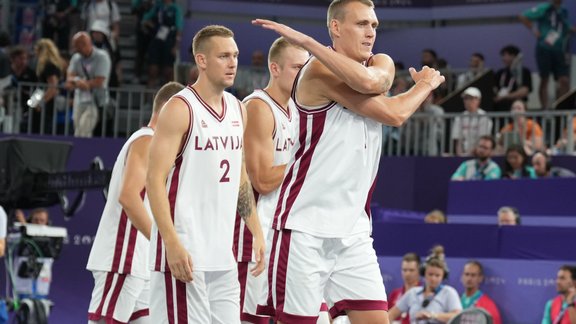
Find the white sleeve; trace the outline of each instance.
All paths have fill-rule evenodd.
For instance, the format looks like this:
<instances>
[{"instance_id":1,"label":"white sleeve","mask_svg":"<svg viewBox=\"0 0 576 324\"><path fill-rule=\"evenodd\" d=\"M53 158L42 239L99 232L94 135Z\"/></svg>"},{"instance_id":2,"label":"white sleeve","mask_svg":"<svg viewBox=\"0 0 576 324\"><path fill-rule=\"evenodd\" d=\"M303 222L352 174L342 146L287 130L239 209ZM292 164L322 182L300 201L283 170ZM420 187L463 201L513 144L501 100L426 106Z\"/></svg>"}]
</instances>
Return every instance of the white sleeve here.
<instances>
[{"instance_id":1,"label":"white sleeve","mask_svg":"<svg viewBox=\"0 0 576 324\"><path fill-rule=\"evenodd\" d=\"M7 215L4 209L0 205L0 239L2 239L6 237L7 231Z\"/></svg>"},{"instance_id":2,"label":"white sleeve","mask_svg":"<svg viewBox=\"0 0 576 324\"><path fill-rule=\"evenodd\" d=\"M120 14L119 9L116 2L112 2L112 22L115 23L120 21L121 19L121 18Z\"/></svg>"},{"instance_id":3,"label":"white sleeve","mask_svg":"<svg viewBox=\"0 0 576 324\"><path fill-rule=\"evenodd\" d=\"M446 297L446 311L449 312L457 310L462 310L462 306L460 298L458 295L456 291L453 287L448 287Z\"/></svg>"}]
</instances>

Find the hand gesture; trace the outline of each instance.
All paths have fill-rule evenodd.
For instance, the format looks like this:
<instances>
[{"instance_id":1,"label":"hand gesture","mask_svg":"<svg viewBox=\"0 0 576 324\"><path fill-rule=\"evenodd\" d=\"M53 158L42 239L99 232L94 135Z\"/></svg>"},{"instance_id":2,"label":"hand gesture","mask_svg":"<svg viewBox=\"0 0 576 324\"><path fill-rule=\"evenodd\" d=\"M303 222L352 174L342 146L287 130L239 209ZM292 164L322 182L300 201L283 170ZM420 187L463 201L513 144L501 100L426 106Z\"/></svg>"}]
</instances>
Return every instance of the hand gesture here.
<instances>
[{"instance_id":1,"label":"hand gesture","mask_svg":"<svg viewBox=\"0 0 576 324\"><path fill-rule=\"evenodd\" d=\"M436 89L439 85L445 81L444 75L443 77L438 70L424 66L420 71L416 71L412 66L409 70L412 78L416 83L420 81L424 82L431 86L431 90Z\"/></svg>"},{"instance_id":2,"label":"hand gesture","mask_svg":"<svg viewBox=\"0 0 576 324\"><path fill-rule=\"evenodd\" d=\"M252 20L252 25L258 25L266 29L272 30L276 32L285 38L291 43L305 48L304 44L309 37L309 36L293 29L285 25L268 20L262 19L256 19Z\"/></svg>"},{"instance_id":3,"label":"hand gesture","mask_svg":"<svg viewBox=\"0 0 576 324\"><path fill-rule=\"evenodd\" d=\"M166 245L166 256L169 268L173 276L178 280L185 282L192 282L192 271L193 267L192 262L192 258L183 246L178 242L175 245L171 246Z\"/></svg>"},{"instance_id":4,"label":"hand gesture","mask_svg":"<svg viewBox=\"0 0 576 324\"><path fill-rule=\"evenodd\" d=\"M253 244L253 249L255 256L256 261L256 265L251 269L250 270L251 274L255 277L259 275L264 271L266 263L265 260L265 246L262 235L258 237L254 237Z\"/></svg>"}]
</instances>

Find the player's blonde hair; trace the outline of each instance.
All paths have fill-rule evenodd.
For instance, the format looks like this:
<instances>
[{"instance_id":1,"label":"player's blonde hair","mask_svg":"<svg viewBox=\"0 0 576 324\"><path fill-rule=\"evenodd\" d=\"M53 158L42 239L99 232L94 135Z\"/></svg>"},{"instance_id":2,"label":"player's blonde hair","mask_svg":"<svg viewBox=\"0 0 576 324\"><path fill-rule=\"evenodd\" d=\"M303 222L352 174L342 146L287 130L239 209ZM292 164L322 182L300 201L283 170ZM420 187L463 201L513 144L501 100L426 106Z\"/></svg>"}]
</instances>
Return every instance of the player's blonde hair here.
<instances>
[{"instance_id":1,"label":"player's blonde hair","mask_svg":"<svg viewBox=\"0 0 576 324\"><path fill-rule=\"evenodd\" d=\"M160 88L156 94L154 98L153 105L153 112L158 113L167 101L174 95L183 89L185 89L183 85L177 82L172 81L167 83Z\"/></svg>"},{"instance_id":2,"label":"player's blonde hair","mask_svg":"<svg viewBox=\"0 0 576 324\"><path fill-rule=\"evenodd\" d=\"M209 25L204 27L196 33L193 39L192 46L193 56L205 51L205 45L208 40L213 37L217 37L234 38L234 33L230 29L224 26L218 25Z\"/></svg>"},{"instance_id":3,"label":"player's blonde hair","mask_svg":"<svg viewBox=\"0 0 576 324\"><path fill-rule=\"evenodd\" d=\"M345 6L350 3L355 2L359 2L373 9L374 5L373 0L333 0L329 6L327 13L327 26L329 30L330 36L332 37L330 30L330 24L333 19L340 21L343 21L345 16Z\"/></svg>"},{"instance_id":4,"label":"player's blonde hair","mask_svg":"<svg viewBox=\"0 0 576 324\"><path fill-rule=\"evenodd\" d=\"M281 65L282 65L281 60L285 49L291 47L299 49L306 50L300 46L291 43L283 37L278 37L272 44L269 51L268 56L268 63L275 62Z\"/></svg>"}]
</instances>

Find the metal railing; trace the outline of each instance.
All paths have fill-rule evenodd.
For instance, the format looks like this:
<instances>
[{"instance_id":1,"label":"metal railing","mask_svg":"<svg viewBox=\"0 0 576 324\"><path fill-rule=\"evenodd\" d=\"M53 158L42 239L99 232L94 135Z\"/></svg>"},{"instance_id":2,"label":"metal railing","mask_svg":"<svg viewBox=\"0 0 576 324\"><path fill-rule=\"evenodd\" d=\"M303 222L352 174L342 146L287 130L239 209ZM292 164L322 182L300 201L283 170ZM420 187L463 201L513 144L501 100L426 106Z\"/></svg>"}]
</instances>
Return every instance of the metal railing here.
<instances>
[{"instance_id":1,"label":"metal railing","mask_svg":"<svg viewBox=\"0 0 576 324\"><path fill-rule=\"evenodd\" d=\"M37 110L28 107L27 102L35 89L47 90L47 84L19 82L17 87L4 90L3 94L5 105L5 110L0 119L0 130L5 133L24 134L57 135L74 136L72 116L74 101L74 92L65 90L63 86L59 86L58 94L54 99L54 108L50 110L43 101ZM138 87L125 86L121 88L109 88L109 95L110 99L108 103L99 108L99 121L94 130L94 137L126 137L146 123L150 118L155 90Z\"/></svg>"}]
</instances>

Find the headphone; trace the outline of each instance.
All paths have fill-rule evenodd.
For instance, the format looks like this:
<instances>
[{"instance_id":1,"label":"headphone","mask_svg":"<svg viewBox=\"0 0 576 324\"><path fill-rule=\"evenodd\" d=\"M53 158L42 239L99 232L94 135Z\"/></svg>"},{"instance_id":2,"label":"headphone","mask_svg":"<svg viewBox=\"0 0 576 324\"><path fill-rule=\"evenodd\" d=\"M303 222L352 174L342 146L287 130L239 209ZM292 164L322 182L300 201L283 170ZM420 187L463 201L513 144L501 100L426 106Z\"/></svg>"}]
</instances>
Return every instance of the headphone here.
<instances>
[{"instance_id":1,"label":"headphone","mask_svg":"<svg viewBox=\"0 0 576 324\"><path fill-rule=\"evenodd\" d=\"M426 258L425 262L421 264L419 271L421 276L425 277L426 268L429 266L440 267L443 271L443 276L442 280L447 280L449 276L449 270L447 266L445 261L441 259L436 256L430 256Z\"/></svg>"}]
</instances>

